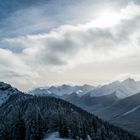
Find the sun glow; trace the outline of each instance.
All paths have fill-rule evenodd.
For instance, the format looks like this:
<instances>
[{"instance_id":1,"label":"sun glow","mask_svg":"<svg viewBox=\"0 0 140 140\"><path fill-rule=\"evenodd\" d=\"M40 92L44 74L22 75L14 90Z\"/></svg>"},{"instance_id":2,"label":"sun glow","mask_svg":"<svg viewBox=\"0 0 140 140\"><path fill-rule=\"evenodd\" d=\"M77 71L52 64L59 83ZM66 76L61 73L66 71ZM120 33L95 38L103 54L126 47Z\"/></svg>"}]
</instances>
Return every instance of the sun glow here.
<instances>
[{"instance_id":1,"label":"sun glow","mask_svg":"<svg viewBox=\"0 0 140 140\"><path fill-rule=\"evenodd\" d=\"M114 26L120 23L121 17L119 13L113 12L103 12L99 14L96 19L89 23L89 25L96 27L102 28L106 28Z\"/></svg>"}]
</instances>

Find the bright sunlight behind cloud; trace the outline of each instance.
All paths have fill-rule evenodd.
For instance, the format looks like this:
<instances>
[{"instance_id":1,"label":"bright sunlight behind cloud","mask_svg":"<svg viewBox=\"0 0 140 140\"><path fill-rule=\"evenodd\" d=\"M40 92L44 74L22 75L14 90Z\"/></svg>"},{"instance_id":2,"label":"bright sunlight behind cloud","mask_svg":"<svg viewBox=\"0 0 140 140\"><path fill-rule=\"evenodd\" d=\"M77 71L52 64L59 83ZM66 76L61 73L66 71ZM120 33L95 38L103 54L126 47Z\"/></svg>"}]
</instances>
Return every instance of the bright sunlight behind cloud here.
<instances>
[{"instance_id":1,"label":"bright sunlight behind cloud","mask_svg":"<svg viewBox=\"0 0 140 140\"><path fill-rule=\"evenodd\" d=\"M139 29L140 21L140 7L138 3L130 1L122 4L108 1L108 5L98 2L96 3L89 1L85 4L83 0L76 10L74 5L61 1L58 5L56 0L54 3L42 3L38 6L34 5L30 7L22 8L15 11L5 19L4 18L2 24L3 26L3 35L0 40L0 59L1 73L0 78L12 83L19 87L23 87L26 89L31 86L61 83L88 83L92 84L101 83L123 74L130 73L135 75L139 74L140 66L140 27ZM67 13L67 17L62 14L62 5L64 4L67 8L63 10ZM51 6L53 9L57 4L59 8L53 11L47 8ZM13 23L6 29L8 23ZM6 30L9 30L9 34L6 34ZM83 8L83 12L79 10ZM18 80L22 78L24 80ZM11 78L9 79L9 74ZM77 4L75 1L74 4Z\"/></svg>"}]
</instances>

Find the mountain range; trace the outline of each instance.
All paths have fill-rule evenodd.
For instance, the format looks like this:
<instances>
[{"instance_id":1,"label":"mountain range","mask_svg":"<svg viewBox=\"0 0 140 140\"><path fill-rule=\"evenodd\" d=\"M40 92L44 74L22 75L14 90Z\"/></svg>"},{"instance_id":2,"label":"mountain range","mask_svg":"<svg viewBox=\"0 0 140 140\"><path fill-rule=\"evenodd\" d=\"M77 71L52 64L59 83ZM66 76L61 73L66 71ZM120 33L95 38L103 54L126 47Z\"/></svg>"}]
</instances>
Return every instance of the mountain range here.
<instances>
[{"instance_id":1,"label":"mountain range","mask_svg":"<svg viewBox=\"0 0 140 140\"><path fill-rule=\"evenodd\" d=\"M95 139L104 140L139 140L139 138L124 130L120 128L110 124L107 122L100 119L96 116L62 99L57 98L48 96L36 96L25 94L9 85L10 84L1 83L1 90L4 90L3 94L9 95L7 99L1 104L0 109L0 140L39 140L43 139L48 134L58 133L60 138L68 138L78 140L76 139L85 140ZM12 92L15 91L17 92Z\"/></svg>"},{"instance_id":2,"label":"mountain range","mask_svg":"<svg viewBox=\"0 0 140 140\"><path fill-rule=\"evenodd\" d=\"M140 92L140 81L136 81L133 79L129 78L123 81L115 81L111 83L103 85L95 86L88 85L78 86L74 86L66 85L56 86L36 88L30 91L29 90L29 94L37 95L48 94L54 94L58 96L67 95L71 94L75 92L78 95L83 96L85 93L86 95L88 94L92 97L96 97L100 96L107 95L114 93L115 93L117 97L121 99L135 94L139 92Z\"/></svg>"},{"instance_id":3,"label":"mountain range","mask_svg":"<svg viewBox=\"0 0 140 140\"><path fill-rule=\"evenodd\" d=\"M60 86L56 86L46 87L36 88L34 89L29 91L28 93L34 95L40 95L38 96L43 95L47 95L45 94L49 95L54 94L58 96L68 95L75 92L77 94L82 95L94 89L94 86L88 85L86 84L82 86L73 86L64 84Z\"/></svg>"},{"instance_id":4,"label":"mountain range","mask_svg":"<svg viewBox=\"0 0 140 140\"><path fill-rule=\"evenodd\" d=\"M72 103L86 110L87 111L95 114L104 120L108 121L133 133L139 136L140 136L140 118L139 120L140 113L139 115L140 109L140 82L133 79L128 78L123 81L115 81L111 83L104 85L96 86L98 87L86 85L87 88L84 91L83 88L85 86L79 86L79 88L74 88L78 86L74 86L64 85L55 87L55 86L47 88L38 88L31 91L28 93L30 94L38 96L48 96L52 96L63 99ZM71 90L71 89L75 89L76 90ZM51 90L54 89L56 90Z\"/></svg>"}]
</instances>

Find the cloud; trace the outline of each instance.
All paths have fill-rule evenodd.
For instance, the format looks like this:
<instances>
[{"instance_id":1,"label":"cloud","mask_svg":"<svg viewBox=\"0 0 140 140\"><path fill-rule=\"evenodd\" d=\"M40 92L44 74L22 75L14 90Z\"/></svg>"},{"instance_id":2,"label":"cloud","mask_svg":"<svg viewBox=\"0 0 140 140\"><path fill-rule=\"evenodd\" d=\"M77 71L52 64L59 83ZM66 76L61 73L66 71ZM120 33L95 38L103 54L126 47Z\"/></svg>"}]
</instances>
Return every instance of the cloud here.
<instances>
[{"instance_id":1,"label":"cloud","mask_svg":"<svg viewBox=\"0 0 140 140\"><path fill-rule=\"evenodd\" d=\"M134 43L131 36L136 35L134 38L137 39L138 25L139 27L139 7L133 3L130 3L125 9L121 9L119 15L122 17L117 20L119 20L118 24L110 27L101 28L97 26L90 22L84 25L80 24L76 26L70 25L65 25L58 28L46 34L30 35L14 38L8 39L3 40L16 46L24 46L22 51L21 55L26 58L30 58L30 60L33 64L33 60L39 64L46 65L57 65L61 67L63 65L75 65L83 61L87 63L91 60L92 61L101 61L108 60L125 56L130 55L134 51L138 49L136 44L133 48L130 44Z\"/></svg>"},{"instance_id":2,"label":"cloud","mask_svg":"<svg viewBox=\"0 0 140 140\"><path fill-rule=\"evenodd\" d=\"M91 19L89 22L80 24L69 24L62 25L57 28L53 28L50 32L43 33L41 32L34 35L27 34L14 37L5 37L0 40L0 55L1 77L6 79L9 77L13 77L13 79L27 86L26 82L33 84L37 84L41 79L45 79L45 76L48 76L48 80L52 76L57 78L57 73L64 73L69 70L78 68L78 66L83 65L93 66L102 65L101 69L105 69L104 68L110 72L112 68L116 65L122 69L122 64L125 72L131 66L133 62L139 64L140 57L140 49L139 44L140 34L139 36L140 31L139 27L140 21L140 6L132 2L131 1L128 5L122 8L117 12L99 14L101 16ZM38 17L42 19L41 22L35 22L38 23L46 23L47 19L42 12L35 9L28 10L19 12L19 17L23 12L26 16L29 12L37 13L35 17L38 19ZM23 83L18 79L23 78ZM31 19L31 23L35 23L33 19ZM44 25L43 25L42 29L46 29ZM108 68L104 65L109 65ZM99 70L95 71L98 73ZM35 29L35 26L32 27ZM32 83L33 80L35 83ZM36 83L37 80L39 81Z\"/></svg>"},{"instance_id":3,"label":"cloud","mask_svg":"<svg viewBox=\"0 0 140 140\"><path fill-rule=\"evenodd\" d=\"M69 24L77 24L78 22L83 23L88 21L92 15L86 14L94 8L94 12L95 11L98 4L97 0L92 1L92 2L89 0L85 1L81 0L76 1L74 0L66 0L68 1L61 0L57 1L57 0L50 1L42 0L35 0L34 2L30 1L30 2L25 1L20 2L16 0L14 0L18 2L12 2L11 6L13 6L10 8L6 8L10 10L6 10L5 6L6 7L10 7L10 1L6 3L2 3L2 6L0 6L0 16L4 13L5 16L1 20L1 17L0 17L1 21L0 27L1 27L0 35L1 37L5 37L9 36L10 37L14 37L18 35L34 34L43 33L49 32L51 29L56 28L62 25ZM97 2L95 6L92 4L90 4L94 2ZM81 16L82 14L83 18Z\"/></svg>"},{"instance_id":4,"label":"cloud","mask_svg":"<svg viewBox=\"0 0 140 140\"><path fill-rule=\"evenodd\" d=\"M22 84L23 81L27 81L26 82L30 79L33 79L39 76L38 75L35 71L34 73L29 66L25 64L25 63L21 58L20 56L13 53L10 50L6 49L1 49L0 47L0 79L4 81L9 81L11 84L11 82L16 83L17 86L19 84L18 80L20 79Z\"/></svg>"}]
</instances>

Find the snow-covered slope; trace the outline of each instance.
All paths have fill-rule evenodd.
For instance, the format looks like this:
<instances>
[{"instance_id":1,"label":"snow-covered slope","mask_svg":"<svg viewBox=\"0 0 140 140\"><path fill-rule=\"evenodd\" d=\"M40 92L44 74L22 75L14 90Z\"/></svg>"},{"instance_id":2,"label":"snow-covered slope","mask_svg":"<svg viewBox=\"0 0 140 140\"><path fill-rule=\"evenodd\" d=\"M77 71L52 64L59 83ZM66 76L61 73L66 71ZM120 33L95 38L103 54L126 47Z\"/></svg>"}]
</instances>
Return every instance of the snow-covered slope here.
<instances>
[{"instance_id":1,"label":"snow-covered slope","mask_svg":"<svg viewBox=\"0 0 140 140\"><path fill-rule=\"evenodd\" d=\"M0 82L0 106L5 102L6 102L9 97L14 94L17 94L19 92L16 88L10 87L12 86L3 82Z\"/></svg>"},{"instance_id":2,"label":"snow-covered slope","mask_svg":"<svg viewBox=\"0 0 140 140\"><path fill-rule=\"evenodd\" d=\"M135 94L139 92L140 92L140 83L134 80L129 78L130 79L127 79L121 82L120 81L116 81L106 85L98 87L88 93L89 94L93 97L94 96L101 96L110 94L115 92L118 98L124 98Z\"/></svg>"},{"instance_id":3,"label":"snow-covered slope","mask_svg":"<svg viewBox=\"0 0 140 140\"><path fill-rule=\"evenodd\" d=\"M132 109L128 111L121 115L124 116L125 116L129 114L134 112L135 111L140 108L140 105L137 106Z\"/></svg>"},{"instance_id":4,"label":"snow-covered slope","mask_svg":"<svg viewBox=\"0 0 140 140\"><path fill-rule=\"evenodd\" d=\"M59 86L53 86L45 88L37 88L33 90L29 91L29 94L40 96L45 95L53 95L51 94L59 96L65 95L68 95L74 93L74 92L78 94L77 95L81 96L82 95L94 89L94 87L89 85L77 86L64 85L66 84Z\"/></svg>"},{"instance_id":5,"label":"snow-covered slope","mask_svg":"<svg viewBox=\"0 0 140 140\"><path fill-rule=\"evenodd\" d=\"M59 138L59 133L57 132L53 133L52 133L48 135L47 133L46 139L45 137L43 140L73 140L71 139L65 139Z\"/></svg>"},{"instance_id":6,"label":"snow-covered slope","mask_svg":"<svg viewBox=\"0 0 140 140\"><path fill-rule=\"evenodd\" d=\"M52 133L51 134L46 136L47 137L42 140L75 140L73 139L68 139L64 138L66 139L62 138L59 138L59 133L58 132ZM88 136L87 140L91 140L90 136ZM79 139L82 140L84 139Z\"/></svg>"}]
</instances>

